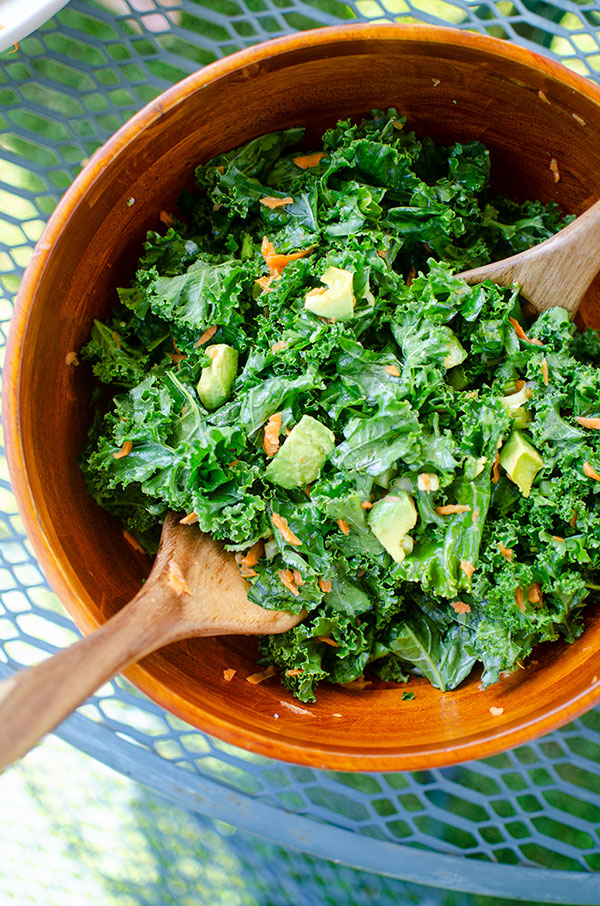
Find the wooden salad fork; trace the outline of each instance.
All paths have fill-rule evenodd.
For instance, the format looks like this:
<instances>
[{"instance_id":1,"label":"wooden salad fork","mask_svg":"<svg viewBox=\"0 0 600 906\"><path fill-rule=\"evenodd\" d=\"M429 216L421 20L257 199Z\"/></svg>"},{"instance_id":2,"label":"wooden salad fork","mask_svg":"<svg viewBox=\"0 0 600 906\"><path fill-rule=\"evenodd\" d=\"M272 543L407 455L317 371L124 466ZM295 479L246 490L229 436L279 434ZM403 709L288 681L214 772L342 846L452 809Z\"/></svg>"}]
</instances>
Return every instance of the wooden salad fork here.
<instances>
[{"instance_id":1,"label":"wooden salad fork","mask_svg":"<svg viewBox=\"0 0 600 906\"><path fill-rule=\"evenodd\" d=\"M282 633L296 625L306 615L265 609L247 600L247 586L232 555L194 525L181 525L174 513L169 513L164 522L159 549L150 574L137 595L100 628L39 664L19 672L0 683L0 770L24 755L43 736L49 732L101 685L132 664L164 645L189 637L228 635L256 635Z\"/></svg>"}]
</instances>

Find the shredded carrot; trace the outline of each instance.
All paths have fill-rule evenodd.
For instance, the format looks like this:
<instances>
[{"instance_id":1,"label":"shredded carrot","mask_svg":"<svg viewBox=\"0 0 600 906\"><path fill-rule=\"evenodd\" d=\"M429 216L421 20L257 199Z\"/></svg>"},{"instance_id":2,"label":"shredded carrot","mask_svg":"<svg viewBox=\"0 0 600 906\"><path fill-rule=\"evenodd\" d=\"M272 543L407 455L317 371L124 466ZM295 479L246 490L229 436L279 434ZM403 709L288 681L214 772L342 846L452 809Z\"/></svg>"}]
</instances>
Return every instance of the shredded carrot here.
<instances>
[{"instance_id":1,"label":"shredded carrot","mask_svg":"<svg viewBox=\"0 0 600 906\"><path fill-rule=\"evenodd\" d=\"M263 449L268 457L273 457L278 450L280 445L279 436L281 430L282 418L282 412L277 412L272 415L265 425L264 430Z\"/></svg>"},{"instance_id":2,"label":"shredded carrot","mask_svg":"<svg viewBox=\"0 0 600 906\"><path fill-rule=\"evenodd\" d=\"M195 512L191 512L182 518L178 523L185 525L195 524L199 521L199 517Z\"/></svg>"},{"instance_id":3,"label":"shredded carrot","mask_svg":"<svg viewBox=\"0 0 600 906\"><path fill-rule=\"evenodd\" d=\"M286 341L282 340L275 343L271 346L270 351L274 354L285 349L287 345Z\"/></svg>"},{"instance_id":4,"label":"shredded carrot","mask_svg":"<svg viewBox=\"0 0 600 906\"><path fill-rule=\"evenodd\" d=\"M164 210L159 213L159 220L167 226L171 226L174 221L174 217Z\"/></svg>"},{"instance_id":5,"label":"shredded carrot","mask_svg":"<svg viewBox=\"0 0 600 906\"><path fill-rule=\"evenodd\" d=\"M473 511L472 516L472 522L475 523L478 521L480 514L480 508L477 508Z\"/></svg>"},{"instance_id":6,"label":"shredded carrot","mask_svg":"<svg viewBox=\"0 0 600 906\"><path fill-rule=\"evenodd\" d=\"M119 452L113 454L114 459L118 459L123 458L127 456L131 453L133 446L132 440L128 440L123 443L122 447Z\"/></svg>"},{"instance_id":7,"label":"shredded carrot","mask_svg":"<svg viewBox=\"0 0 600 906\"><path fill-rule=\"evenodd\" d=\"M264 292L271 292L271 284L275 278L274 275L267 276L265 275L255 281L255 283L261 287Z\"/></svg>"},{"instance_id":8,"label":"shredded carrot","mask_svg":"<svg viewBox=\"0 0 600 906\"><path fill-rule=\"evenodd\" d=\"M264 542L260 540L253 545L245 555L241 558L240 563L249 568L254 566L257 564L264 554Z\"/></svg>"},{"instance_id":9,"label":"shredded carrot","mask_svg":"<svg viewBox=\"0 0 600 906\"><path fill-rule=\"evenodd\" d=\"M529 340L530 343L537 346L541 346L540 347L544 345L542 341L539 338L535 337Z\"/></svg>"},{"instance_id":10,"label":"shredded carrot","mask_svg":"<svg viewBox=\"0 0 600 906\"><path fill-rule=\"evenodd\" d=\"M324 594L330 593L332 589L332 582L321 577L319 577L318 582L319 586L321 590Z\"/></svg>"},{"instance_id":11,"label":"shredded carrot","mask_svg":"<svg viewBox=\"0 0 600 906\"><path fill-rule=\"evenodd\" d=\"M577 509L574 509L573 513L569 521L569 524L574 530L576 527L578 513Z\"/></svg>"},{"instance_id":12,"label":"shredded carrot","mask_svg":"<svg viewBox=\"0 0 600 906\"><path fill-rule=\"evenodd\" d=\"M293 569L293 575L294 583L295 583L297 587L301 587L305 583L300 573L297 569Z\"/></svg>"},{"instance_id":13,"label":"shredded carrot","mask_svg":"<svg viewBox=\"0 0 600 906\"><path fill-rule=\"evenodd\" d=\"M515 601L518 608L523 612L526 610L524 597L522 589L518 585L515 591Z\"/></svg>"},{"instance_id":14,"label":"shredded carrot","mask_svg":"<svg viewBox=\"0 0 600 906\"><path fill-rule=\"evenodd\" d=\"M130 546L135 550L141 553L146 553L142 547L139 543L127 530L123 530L123 536Z\"/></svg>"},{"instance_id":15,"label":"shredded carrot","mask_svg":"<svg viewBox=\"0 0 600 906\"><path fill-rule=\"evenodd\" d=\"M167 583L177 595L181 596L183 594L190 595L191 591L188 586L182 571L180 567L175 560L171 559L168 564L168 574Z\"/></svg>"},{"instance_id":16,"label":"shredded carrot","mask_svg":"<svg viewBox=\"0 0 600 906\"><path fill-rule=\"evenodd\" d=\"M225 169L224 165L218 165L216 169L220 174L224 174L225 173Z\"/></svg>"},{"instance_id":17,"label":"shredded carrot","mask_svg":"<svg viewBox=\"0 0 600 906\"><path fill-rule=\"evenodd\" d=\"M183 417L189 409L189 407L187 403L182 407L182 408L180 416Z\"/></svg>"},{"instance_id":18,"label":"shredded carrot","mask_svg":"<svg viewBox=\"0 0 600 906\"><path fill-rule=\"evenodd\" d=\"M302 544L302 541L292 532L286 519L273 511L271 518L272 523L287 543L297 546Z\"/></svg>"},{"instance_id":19,"label":"shredded carrot","mask_svg":"<svg viewBox=\"0 0 600 906\"><path fill-rule=\"evenodd\" d=\"M246 681L251 684L256 685L273 676L277 673L277 669L272 665L271 665L264 671L252 674L246 677Z\"/></svg>"},{"instance_id":20,"label":"shredded carrot","mask_svg":"<svg viewBox=\"0 0 600 906\"><path fill-rule=\"evenodd\" d=\"M285 671L285 675L289 677L294 677L299 676L304 674L304 670L301 668L297 668L293 669L289 669Z\"/></svg>"},{"instance_id":21,"label":"shredded carrot","mask_svg":"<svg viewBox=\"0 0 600 906\"><path fill-rule=\"evenodd\" d=\"M227 467L231 468L237 465L240 461L239 459L235 459L229 463Z\"/></svg>"},{"instance_id":22,"label":"shredded carrot","mask_svg":"<svg viewBox=\"0 0 600 906\"><path fill-rule=\"evenodd\" d=\"M293 197L278 198L276 197L267 196L260 199L259 198L259 202L266 207L270 209L273 209L293 203L294 201Z\"/></svg>"},{"instance_id":23,"label":"shredded carrot","mask_svg":"<svg viewBox=\"0 0 600 906\"><path fill-rule=\"evenodd\" d=\"M464 602L459 600L460 601L451 602L451 606L457 613L461 614L470 613L471 609L470 605Z\"/></svg>"},{"instance_id":24,"label":"shredded carrot","mask_svg":"<svg viewBox=\"0 0 600 906\"><path fill-rule=\"evenodd\" d=\"M400 376L400 372L396 365L390 365L386 366L384 370L391 375L396 377Z\"/></svg>"},{"instance_id":25,"label":"shredded carrot","mask_svg":"<svg viewBox=\"0 0 600 906\"><path fill-rule=\"evenodd\" d=\"M304 257L312 252L316 246L312 246L294 253L288 254L278 254L270 240L264 235L261 246L261 252L269 270L270 276L279 276L287 264L292 261Z\"/></svg>"},{"instance_id":26,"label":"shredded carrot","mask_svg":"<svg viewBox=\"0 0 600 906\"><path fill-rule=\"evenodd\" d=\"M542 591L540 583L533 583L528 589L527 595L528 599L531 603L536 603L541 605L543 600Z\"/></svg>"},{"instance_id":27,"label":"shredded carrot","mask_svg":"<svg viewBox=\"0 0 600 906\"><path fill-rule=\"evenodd\" d=\"M544 384L547 386L549 385L549 368L547 359L543 356L541 363L543 379Z\"/></svg>"},{"instance_id":28,"label":"shredded carrot","mask_svg":"<svg viewBox=\"0 0 600 906\"><path fill-rule=\"evenodd\" d=\"M595 480L600 481L600 474L586 461L583 466L583 471L585 475Z\"/></svg>"},{"instance_id":29,"label":"shredded carrot","mask_svg":"<svg viewBox=\"0 0 600 906\"><path fill-rule=\"evenodd\" d=\"M200 337L194 344L194 348L198 348L206 343L213 337L217 330L217 326L210 326L204 331Z\"/></svg>"},{"instance_id":30,"label":"shredded carrot","mask_svg":"<svg viewBox=\"0 0 600 906\"><path fill-rule=\"evenodd\" d=\"M232 668L228 668L223 670L223 677L226 682L230 682L236 674L236 670Z\"/></svg>"},{"instance_id":31,"label":"shredded carrot","mask_svg":"<svg viewBox=\"0 0 600 906\"><path fill-rule=\"evenodd\" d=\"M449 515L457 513L462 513L470 511L471 507L468 505L464 505L450 504L443 506L435 507L436 513L440 515Z\"/></svg>"},{"instance_id":32,"label":"shredded carrot","mask_svg":"<svg viewBox=\"0 0 600 906\"><path fill-rule=\"evenodd\" d=\"M521 390L526 384L525 380L521 379L518 379L515 383L515 387L517 392Z\"/></svg>"},{"instance_id":33,"label":"shredded carrot","mask_svg":"<svg viewBox=\"0 0 600 906\"><path fill-rule=\"evenodd\" d=\"M494 716L500 716L504 713L504 708L502 707L491 706L488 711Z\"/></svg>"},{"instance_id":34,"label":"shredded carrot","mask_svg":"<svg viewBox=\"0 0 600 906\"><path fill-rule=\"evenodd\" d=\"M14 53L18 51L19 47L19 46L18 42L15 42L14 45L13 49L9 50L7 55L13 54Z\"/></svg>"},{"instance_id":35,"label":"shredded carrot","mask_svg":"<svg viewBox=\"0 0 600 906\"><path fill-rule=\"evenodd\" d=\"M187 359L187 355L180 352L173 353L168 353L174 364L176 364L178 367L180 362Z\"/></svg>"},{"instance_id":36,"label":"shredded carrot","mask_svg":"<svg viewBox=\"0 0 600 906\"><path fill-rule=\"evenodd\" d=\"M564 543L565 539L562 537L557 535L553 535L552 538L555 541L560 543Z\"/></svg>"},{"instance_id":37,"label":"shredded carrot","mask_svg":"<svg viewBox=\"0 0 600 906\"><path fill-rule=\"evenodd\" d=\"M284 570L279 570L277 574L280 580L285 587L295 596L299 596L299 590L293 580L293 572L289 569Z\"/></svg>"},{"instance_id":38,"label":"shredded carrot","mask_svg":"<svg viewBox=\"0 0 600 906\"><path fill-rule=\"evenodd\" d=\"M318 641L326 644L332 647L339 647L339 644L333 639L329 637L325 636L317 636L316 639Z\"/></svg>"},{"instance_id":39,"label":"shredded carrot","mask_svg":"<svg viewBox=\"0 0 600 906\"><path fill-rule=\"evenodd\" d=\"M347 522L340 518L340 519L337 520L337 524L340 529L345 535L349 535L349 530L350 532L349 526Z\"/></svg>"},{"instance_id":40,"label":"shredded carrot","mask_svg":"<svg viewBox=\"0 0 600 906\"><path fill-rule=\"evenodd\" d=\"M309 484L304 488L302 489L303 491L310 500L311 494L311 485Z\"/></svg>"},{"instance_id":41,"label":"shredded carrot","mask_svg":"<svg viewBox=\"0 0 600 906\"><path fill-rule=\"evenodd\" d=\"M361 502L361 507L365 510L369 510L373 507L373 503L369 501L365 501Z\"/></svg>"},{"instance_id":42,"label":"shredded carrot","mask_svg":"<svg viewBox=\"0 0 600 906\"><path fill-rule=\"evenodd\" d=\"M112 337L115 344L118 350L119 349L120 350L122 346L122 342L120 334L116 331L112 331Z\"/></svg>"},{"instance_id":43,"label":"shredded carrot","mask_svg":"<svg viewBox=\"0 0 600 906\"><path fill-rule=\"evenodd\" d=\"M554 180L557 184L561 179L558 164L556 159L552 158L550 162L550 168L553 174Z\"/></svg>"},{"instance_id":44,"label":"shredded carrot","mask_svg":"<svg viewBox=\"0 0 600 906\"><path fill-rule=\"evenodd\" d=\"M69 366L75 366L79 365L78 357L75 351L70 351L65 358L65 364Z\"/></svg>"},{"instance_id":45,"label":"shredded carrot","mask_svg":"<svg viewBox=\"0 0 600 906\"><path fill-rule=\"evenodd\" d=\"M377 255L383 259L387 259L388 255L388 249L383 249L377 250Z\"/></svg>"},{"instance_id":46,"label":"shredded carrot","mask_svg":"<svg viewBox=\"0 0 600 906\"><path fill-rule=\"evenodd\" d=\"M249 567L242 563L240 563L239 567L241 578L250 578L255 577L259 574L254 569Z\"/></svg>"},{"instance_id":47,"label":"shredded carrot","mask_svg":"<svg viewBox=\"0 0 600 906\"><path fill-rule=\"evenodd\" d=\"M301 155L293 158L293 162L302 169L308 169L317 166L321 160L325 156L324 152L315 152L305 155Z\"/></svg>"},{"instance_id":48,"label":"shredded carrot","mask_svg":"<svg viewBox=\"0 0 600 906\"><path fill-rule=\"evenodd\" d=\"M500 455L499 451L497 451L495 460L493 465L492 470L491 480L493 484L497 484L499 480L500 476L500 472L499 468L500 466Z\"/></svg>"},{"instance_id":49,"label":"shredded carrot","mask_svg":"<svg viewBox=\"0 0 600 906\"><path fill-rule=\"evenodd\" d=\"M596 417L575 417L575 421L577 421L581 426L592 429L600 430L600 418Z\"/></svg>"},{"instance_id":50,"label":"shredded carrot","mask_svg":"<svg viewBox=\"0 0 600 906\"><path fill-rule=\"evenodd\" d=\"M515 331L519 339L523 340L528 343L531 342L522 327L516 319L512 317L509 317L509 320Z\"/></svg>"},{"instance_id":51,"label":"shredded carrot","mask_svg":"<svg viewBox=\"0 0 600 906\"><path fill-rule=\"evenodd\" d=\"M498 544L498 548L500 552L508 561L512 561L513 550L504 546L501 541Z\"/></svg>"},{"instance_id":52,"label":"shredded carrot","mask_svg":"<svg viewBox=\"0 0 600 906\"><path fill-rule=\"evenodd\" d=\"M275 249L272 243L267 236L263 236L261 247L261 253L266 263L268 264L268 258L276 254Z\"/></svg>"},{"instance_id":53,"label":"shredded carrot","mask_svg":"<svg viewBox=\"0 0 600 906\"><path fill-rule=\"evenodd\" d=\"M471 561L467 560L461 560L460 567L464 574L469 578L474 574L475 568Z\"/></svg>"}]
</instances>

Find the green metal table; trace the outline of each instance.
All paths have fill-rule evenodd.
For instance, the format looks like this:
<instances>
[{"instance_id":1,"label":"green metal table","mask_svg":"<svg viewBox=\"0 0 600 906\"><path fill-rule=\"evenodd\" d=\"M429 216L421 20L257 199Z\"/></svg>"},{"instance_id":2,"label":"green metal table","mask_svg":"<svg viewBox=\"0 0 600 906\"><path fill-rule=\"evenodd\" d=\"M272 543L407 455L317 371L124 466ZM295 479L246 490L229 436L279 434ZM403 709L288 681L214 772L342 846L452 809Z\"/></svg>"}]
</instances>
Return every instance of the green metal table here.
<instances>
[{"instance_id":1,"label":"green metal table","mask_svg":"<svg viewBox=\"0 0 600 906\"><path fill-rule=\"evenodd\" d=\"M270 903L372 902L398 895L390 879L405 879L436 888L539 902L600 904L600 710L592 711L570 725L534 743L484 761L410 774L348 774L307 769L253 756L203 734L168 714L120 678L104 687L57 730L59 736L189 812L209 816L278 844L277 853L290 853L284 882L274 869ZM72 0L55 18L0 56L0 316L3 342L20 278L49 214L84 162L130 115L174 82L212 60L249 45L296 30L361 20L449 24L490 34L545 52L592 79L600 80L600 2L473 0L230 0ZM77 637L75 628L45 583L29 545L12 496L5 459L0 460L0 677L36 661ZM366 875L335 867L340 862Z\"/></svg>"}]
</instances>

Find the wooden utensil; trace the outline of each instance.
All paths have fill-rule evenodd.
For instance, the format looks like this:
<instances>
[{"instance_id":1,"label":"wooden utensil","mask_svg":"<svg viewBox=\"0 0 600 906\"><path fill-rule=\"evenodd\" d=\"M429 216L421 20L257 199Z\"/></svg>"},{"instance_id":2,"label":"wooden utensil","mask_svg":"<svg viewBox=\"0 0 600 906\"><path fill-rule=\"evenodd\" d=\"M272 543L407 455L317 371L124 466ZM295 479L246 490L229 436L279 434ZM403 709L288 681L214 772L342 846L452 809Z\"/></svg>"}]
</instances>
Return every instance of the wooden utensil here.
<instances>
[{"instance_id":1,"label":"wooden utensil","mask_svg":"<svg viewBox=\"0 0 600 906\"><path fill-rule=\"evenodd\" d=\"M514 256L464 272L460 276L472 285L488 279L499 285L508 287L515 283L519 284L521 294L539 313L551 307L560 306L566 309L572 314L576 312L592 281L600 270L600 200L558 233L539 244Z\"/></svg>"},{"instance_id":2,"label":"wooden utensil","mask_svg":"<svg viewBox=\"0 0 600 906\"><path fill-rule=\"evenodd\" d=\"M233 557L207 535L200 533L196 527L180 525L172 512L164 521L159 549L150 575L136 596L99 629L39 664L0 682L0 770L24 754L45 734L49 732L89 695L117 673L163 645L191 636L256 635L286 632L306 615L265 609L247 600L247 584L241 576Z\"/></svg>"}]
</instances>

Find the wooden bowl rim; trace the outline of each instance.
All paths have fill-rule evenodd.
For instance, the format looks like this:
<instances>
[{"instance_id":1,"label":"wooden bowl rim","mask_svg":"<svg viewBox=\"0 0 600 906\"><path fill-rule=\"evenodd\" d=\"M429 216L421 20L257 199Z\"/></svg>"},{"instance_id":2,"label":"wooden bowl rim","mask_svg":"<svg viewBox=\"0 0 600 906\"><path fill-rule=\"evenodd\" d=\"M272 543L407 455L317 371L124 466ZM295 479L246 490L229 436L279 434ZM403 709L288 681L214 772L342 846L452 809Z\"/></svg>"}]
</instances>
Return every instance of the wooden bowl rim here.
<instances>
[{"instance_id":1,"label":"wooden bowl rim","mask_svg":"<svg viewBox=\"0 0 600 906\"><path fill-rule=\"evenodd\" d=\"M369 40L436 45L461 45L504 60L509 59L553 78L600 106L600 87L556 62L533 51L490 36L442 26L356 23L311 30L267 41L214 62L178 82L136 113L94 154L60 200L36 246L21 283L8 336L3 381L3 416L8 464L18 508L40 564L51 585L79 628L87 634L100 626L76 593L70 575L55 555L44 532L29 482L19 423L19 383L23 339L26 332L37 285L44 272L50 252L77 205L102 172L138 134L191 94L233 73L296 50ZM317 768L350 771L379 771L412 770L447 766L475 758L483 758L524 743L553 730L583 713L600 701L600 682L540 716L499 725L498 729L446 745L428 746L421 751L368 753L320 745L318 741L301 743L241 727L224 717L201 711L140 663L127 669L124 675L145 694L179 718L224 741L257 754Z\"/></svg>"}]
</instances>

